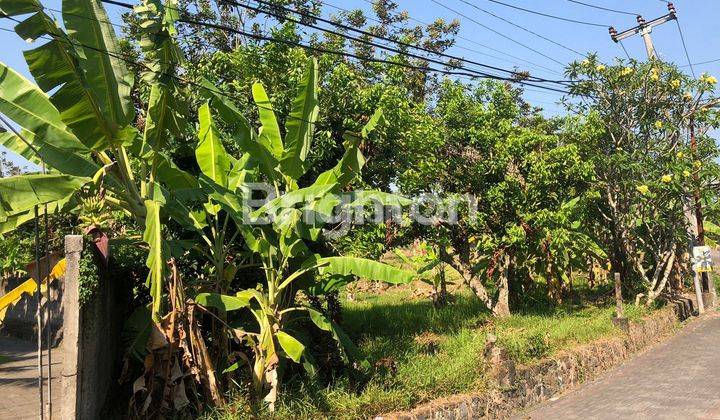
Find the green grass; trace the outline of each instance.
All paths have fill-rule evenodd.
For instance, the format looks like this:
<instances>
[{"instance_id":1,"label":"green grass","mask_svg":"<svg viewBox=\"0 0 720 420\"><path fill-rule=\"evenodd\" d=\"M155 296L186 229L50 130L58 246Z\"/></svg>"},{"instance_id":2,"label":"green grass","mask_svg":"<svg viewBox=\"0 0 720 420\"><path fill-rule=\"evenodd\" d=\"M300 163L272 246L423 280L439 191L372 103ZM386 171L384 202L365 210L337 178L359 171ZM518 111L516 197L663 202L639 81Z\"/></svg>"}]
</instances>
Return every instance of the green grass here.
<instances>
[{"instance_id":1,"label":"green grass","mask_svg":"<svg viewBox=\"0 0 720 420\"><path fill-rule=\"evenodd\" d=\"M9 357L2 355L0 355L0 364L6 363L10 361L11 359Z\"/></svg>"},{"instance_id":2,"label":"green grass","mask_svg":"<svg viewBox=\"0 0 720 420\"><path fill-rule=\"evenodd\" d=\"M598 339L621 334L610 322L615 308L609 304L591 305L567 305L555 308L525 309L504 320L493 320L484 306L468 293L456 293L454 303L444 309L434 309L430 300L412 299L412 292L406 288L389 289L381 295L356 294L356 302L345 302L343 326L371 362L390 358L397 369L394 375L386 369L376 369L364 387L359 387L347 378L340 378L325 389L306 380L288 383L278 406L276 418L366 418L379 413L407 409L425 401L458 393L481 391L486 387L482 354L488 332L494 334L501 345L507 348L511 357L521 363L531 363L560 351ZM428 354L417 340L418 335L436 342L438 348L434 354ZM628 305L625 314L631 319L636 320L647 314L647 309ZM230 418L234 416L226 412L213 414L217 418ZM242 398L235 403L244 404Z\"/></svg>"}]
</instances>

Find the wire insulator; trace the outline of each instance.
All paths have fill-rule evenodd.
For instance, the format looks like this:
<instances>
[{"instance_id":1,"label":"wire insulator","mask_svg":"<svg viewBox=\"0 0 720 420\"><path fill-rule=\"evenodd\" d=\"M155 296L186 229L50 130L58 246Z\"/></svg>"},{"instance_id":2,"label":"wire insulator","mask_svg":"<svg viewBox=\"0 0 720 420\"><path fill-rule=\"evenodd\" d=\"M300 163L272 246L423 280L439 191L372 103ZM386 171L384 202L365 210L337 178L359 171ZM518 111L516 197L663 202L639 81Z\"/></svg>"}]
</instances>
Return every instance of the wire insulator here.
<instances>
[{"instance_id":1,"label":"wire insulator","mask_svg":"<svg viewBox=\"0 0 720 420\"><path fill-rule=\"evenodd\" d=\"M613 41L617 43L618 42L617 37L617 32L615 28L611 26L610 28L609 26L609 33Z\"/></svg>"}]
</instances>

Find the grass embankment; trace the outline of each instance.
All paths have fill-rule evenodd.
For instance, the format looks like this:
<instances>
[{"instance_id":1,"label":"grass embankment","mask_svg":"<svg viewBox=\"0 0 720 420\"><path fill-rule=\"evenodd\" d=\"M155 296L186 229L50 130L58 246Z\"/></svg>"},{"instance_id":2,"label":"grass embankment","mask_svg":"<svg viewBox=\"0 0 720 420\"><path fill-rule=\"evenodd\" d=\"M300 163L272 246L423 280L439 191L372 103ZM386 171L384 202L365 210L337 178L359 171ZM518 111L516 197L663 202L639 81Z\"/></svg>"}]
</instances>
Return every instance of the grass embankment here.
<instances>
[{"instance_id":1,"label":"grass embankment","mask_svg":"<svg viewBox=\"0 0 720 420\"><path fill-rule=\"evenodd\" d=\"M507 348L512 358L521 363L530 363L567 348L620 333L610 322L615 310L607 297L609 289L583 300L597 299L598 295L606 297L593 304L568 304L550 309L524 309L506 319L494 320L478 300L464 291L453 294L454 302L445 308L435 309L428 299L415 297L412 287L389 288L381 293L356 293L354 302L346 302L343 311L344 327L370 361L381 361L382 367L375 369L368 383L359 390L345 378L340 378L332 385L326 388L303 382L287 383L275 418L367 418L375 414L406 409L435 398L485 389L483 352L488 333L494 334L500 344ZM235 418L243 403L239 400L223 413L215 413L214 418ZM626 314L630 319L638 319L647 313L646 309L627 305Z\"/></svg>"}]
</instances>

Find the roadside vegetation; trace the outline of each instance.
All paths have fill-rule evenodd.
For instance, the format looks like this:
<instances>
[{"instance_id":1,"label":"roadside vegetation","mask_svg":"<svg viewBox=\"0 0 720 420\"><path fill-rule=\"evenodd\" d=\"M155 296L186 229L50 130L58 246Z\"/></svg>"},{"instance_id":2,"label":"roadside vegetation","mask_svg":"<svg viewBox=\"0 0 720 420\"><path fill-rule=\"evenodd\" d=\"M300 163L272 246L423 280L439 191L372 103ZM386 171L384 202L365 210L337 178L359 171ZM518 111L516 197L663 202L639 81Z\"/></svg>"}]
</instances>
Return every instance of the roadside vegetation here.
<instances>
[{"instance_id":1,"label":"roadside vegetation","mask_svg":"<svg viewBox=\"0 0 720 420\"><path fill-rule=\"evenodd\" d=\"M27 275L20 270L33 256L34 231L47 213L51 238L71 233L86 235L93 251L83 259L83 301L89 301L103 280L122 282L128 292L121 352L125 357L115 409L130 418L203 417L358 417L407 408L433 398L488 388L483 353L490 336L518 363L531 363L581 344L619 334L613 325L615 273L619 273L628 318L637 319L692 289L686 207L702 208L706 242L713 246L720 237L718 195L720 150L711 134L719 127L715 78L707 73L693 79L671 63L617 59L607 64L591 53L565 66L563 82L551 83L524 71L508 70L503 77L466 79L431 71L426 57L374 48L345 36L352 26L441 55L454 45L460 22L438 20L418 26L392 1L375 1L370 17L360 10L336 14L344 32L306 35L303 24L318 22L319 2L299 0L263 2L239 13L224 2L139 0L113 25L100 0L64 0L61 24L36 0L0 0L0 11L18 22L14 32L32 44L25 56L33 81L0 62L0 114L9 120L0 134L0 144L45 171L30 173L3 160L0 170L0 259L3 277ZM522 96L527 82L562 91L566 115L549 117Z\"/></svg>"},{"instance_id":2,"label":"roadside vegetation","mask_svg":"<svg viewBox=\"0 0 720 420\"><path fill-rule=\"evenodd\" d=\"M497 339L497 343L507 349L510 357L519 364L529 364L593 341L622 334L612 323L614 305L608 285L601 287L604 293L591 292L582 284L576 284L578 304L569 303L553 308L545 304L519 309L509 317L497 320L469 291L461 290L450 294L453 304L436 310L431 300L418 295L417 290L429 291L425 284L411 284L404 286L394 286L382 292L369 291L356 293L354 301L345 304L342 314L345 328L365 356L376 361L371 378L354 382L344 377L324 386L314 381L298 380L288 384L289 392L281 400L275 418L357 418L412 408L417 404L460 393L480 392L493 386L492 379L486 376L486 360L483 354L489 333ZM267 417L245 399L240 397L225 408L206 414L207 418L232 418L241 413ZM632 321L641 322L642 317L652 312L650 308L629 306L625 315Z\"/></svg>"}]
</instances>

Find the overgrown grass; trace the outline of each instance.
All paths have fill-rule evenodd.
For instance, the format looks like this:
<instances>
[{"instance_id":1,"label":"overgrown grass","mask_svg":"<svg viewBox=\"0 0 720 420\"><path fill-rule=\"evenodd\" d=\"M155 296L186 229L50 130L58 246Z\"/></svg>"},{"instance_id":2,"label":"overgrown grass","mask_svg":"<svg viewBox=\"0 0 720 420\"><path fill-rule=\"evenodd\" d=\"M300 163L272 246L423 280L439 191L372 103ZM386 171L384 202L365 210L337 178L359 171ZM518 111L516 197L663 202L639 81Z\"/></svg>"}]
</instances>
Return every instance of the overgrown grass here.
<instances>
[{"instance_id":1,"label":"overgrown grass","mask_svg":"<svg viewBox=\"0 0 720 420\"><path fill-rule=\"evenodd\" d=\"M381 294L356 294L356 302L346 302L343 312L345 329L369 360L377 365L364 387L359 387L348 378L340 378L325 389L309 381L289 382L278 405L277 418L366 418L379 413L407 409L425 401L458 393L481 391L485 388L483 353L488 332L494 334L500 344L507 348L511 357L521 363L531 363L560 351L594 340L620 334L611 321L615 308L609 304L589 305L571 304L554 308L524 309L506 319L494 320L480 302L466 292L454 294L455 302L445 308L435 309L428 299L413 299L411 290L405 287L391 289ZM646 315L649 310L628 305L625 314L634 321ZM226 412L212 415L217 418L235 417ZM236 404L245 404L241 399Z\"/></svg>"}]
</instances>

